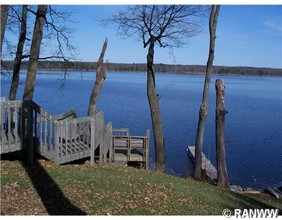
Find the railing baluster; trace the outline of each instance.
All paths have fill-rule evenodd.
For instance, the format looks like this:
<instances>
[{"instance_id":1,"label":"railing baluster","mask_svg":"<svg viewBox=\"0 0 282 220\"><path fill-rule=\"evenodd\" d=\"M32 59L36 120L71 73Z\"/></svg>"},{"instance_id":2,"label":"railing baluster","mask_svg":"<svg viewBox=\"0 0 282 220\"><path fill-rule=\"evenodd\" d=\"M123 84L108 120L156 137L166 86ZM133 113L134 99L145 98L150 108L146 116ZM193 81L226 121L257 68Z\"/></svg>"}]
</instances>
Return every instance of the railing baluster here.
<instances>
[{"instance_id":1,"label":"railing baluster","mask_svg":"<svg viewBox=\"0 0 282 220\"><path fill-rule=\"evenodd\" d=\"M34 119L33 124L34 128L33 126L34 132L34 138L35 148L37 145L37 140L38 142L37 135L37 112L35 109L33 115Z\"/></svg>"},{"instance_id":2,"label":"railing baluster","mask_svg":"<svg viewBox=\"0 0 282 220\"><path fill-rule=\"evenodd\" d=\"M91 117L90 126L90 133L91 149L91 156L90 154L91 165L94 165L95 163L95 157L94 159L95 155L95 121L94 117Z\"/></svg>"},{"instance_id":3,"label":"railing baluster","mask_svg":"<svg viewBox=\"0 0 282 220\"><path fill-rule=\"evenodd\" d=\"M4 152L3 146L4 148L4 142L5 128L4 129L5 118L4 120L5 108L4 103L1 103L0 110L1 115L0 117L0 121L1 129L0 127L1 137L1 147L2 145L1 154L3 150Z\"/></svg>"},{"instance_id":4,"label":"railing baluster","mask_svg":"<svg viewBox=\"0 0 282 220\"><path fill-rule=\"evenodd\" d=\"M69 152L68 154L69 148L69 132L67 131L69 131L68 127L69 129L68 121L65 121L65 127L64 125L65 133L65 145L66 143L65 147L66 146L65 150L66 152L66 157L69 161L70 156Z\"/></svg>"},{"instance_id":5,"label":"railing baluster","mask_svg":"<svg viewBox=\"0 0 282 220\"><path fill-rule=\"evenodd\" d=\"M52 128L53 129L52 117L50 115L49 118L49 140L48 147L51 151L52 147L52 144L53 132Z\"/></svg>"},{"instance_id":6,"label":"railing baluster","mask_svg":"<svg viewBox=\"0 0 282 220\"><path fill-rule=\"evenodd\" d=\"M11 104L9 101L9 105L8 103L9 107L7 112L8 116L8 121L7 125L8 127L7 131L8 145L10 149L11 145L11 140L12 136L11 129Z\"/></svg>"},{"instance_id":7,"label":"railing baluster","mask_svg":"<svg viewBox=\"0 0 282 220\"><path fill-rule=\"evenodd\" d=\"M63 131L62 130L63 124L62 120L60 123L60 148L59 152L58 157L62 158L62 154L63 142ZM60 159L58 159L58 163L60 163Z\"/></svg>"},{"instance_id":8,"label":"railing baluster","mask_svg":"<svg viewBox=\"0 0 282 220\"><path fill-rule=\"evenodd\" d=\"M130 161L131 147L131 140L130 142L131 137L129 135L127 138L127 146L128 144L127 148L128 146L127 155L127 160Z\"/></svg>"},{"instance_id":9,"label":"railing baluster","mask_svg":"<svg viewBox=\"0 0 282 220\"><path fill-rule=\"evenodd\" d=\"M149 151L150 137L150 130L148 129L146 133L146 151L145 149L146 157L146 170L149 170Z\"/></svg>"},{"instance_id":10,"label":"railing baluster","mask_svg":"<svg viewBox=\"0 0 282 220\"><path fill-rule=\"evenodd\" d=\"M14 129L15 143L16 149L18 145L18 118L17 116L18 108L15 104L13 114L14 123L13 121L14 125Z\"/></svg>"},{"instance_id":11,"label":"railing baluster","mask_svg":"<svg viewBox=\"0 0 282 220\"><path fill-rule=\"evenodd\" d=\"M48 147L47 142L47 127L48 123L46 114L45 113L44 111L44 143L46 146L47 147Z\"/></svg>"},{"instance_id":12,"label":"railing baluster","mask_svg":"<svg viewBox=\"0 0 282 220\"><path fill-rule=\"evenodd\" d=\"M113 124L109 123L109 132L108 130L109 138L108 136L109 142L109 162L112 163L113 154L113 150L112 145L113 147L112 142L113 142L112 139L112 125Z\"/></svg>"},{"instance_id":13,"label":"railing baluster","mask_svg":"<svg viewBox=\"0 0 282 220\"><path fill-rule=\"evenodd\" d=\"M43 119L42 112L40 109L40 127L39 136L40 148L42 151L43 147L42 139L43 131L42 133L43 125L42 117ZM45 152L45 148L43 151Z\"/></svg>"}]
</instances>

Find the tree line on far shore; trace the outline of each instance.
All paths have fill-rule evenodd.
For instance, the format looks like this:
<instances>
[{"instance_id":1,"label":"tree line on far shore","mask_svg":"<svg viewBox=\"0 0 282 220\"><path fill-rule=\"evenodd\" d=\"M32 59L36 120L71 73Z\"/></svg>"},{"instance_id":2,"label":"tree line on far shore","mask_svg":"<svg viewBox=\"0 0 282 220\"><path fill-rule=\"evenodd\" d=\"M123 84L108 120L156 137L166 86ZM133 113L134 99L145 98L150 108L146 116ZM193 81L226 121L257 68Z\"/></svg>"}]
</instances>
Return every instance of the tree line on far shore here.
<instances>
[{"instance_id":1,"label":"tree line on far shore","mask_svg":"<svg viewBox=\"0 0 282 220\"><path fill-rule=\"evenodd\" d=\"M270 76L282 76L282 72L281 69L271 68L242 67L218 66L213 66L213 73L217 74L228 75L239 75ZM66 70L89 71L95 71L97 67L97 62L75 62L53 61L39 61L39 69L44 70ZM165 64L159 63L161 64L155 64L155 69L157 73L187 74L204 74L206 66L204 65L193 65ZM131 64L123 63L109 63L109 71L142 72L147 72L147 67L145 63L135 63ZM13 69L13 61L3 61L3 67L6 69ZM23 61L21 68L26 70L28 62Z\"/></svg>"}]
</instances>

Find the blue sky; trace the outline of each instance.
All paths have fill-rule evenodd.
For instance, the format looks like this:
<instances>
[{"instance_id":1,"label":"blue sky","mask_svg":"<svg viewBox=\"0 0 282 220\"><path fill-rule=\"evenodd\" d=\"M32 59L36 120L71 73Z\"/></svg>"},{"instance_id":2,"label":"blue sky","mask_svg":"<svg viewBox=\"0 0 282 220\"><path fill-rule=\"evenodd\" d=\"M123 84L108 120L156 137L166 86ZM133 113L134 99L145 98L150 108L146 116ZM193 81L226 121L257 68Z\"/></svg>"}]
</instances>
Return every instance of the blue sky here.
<instances>
[{"instance_id":1,"label":"blue sky","mask_svg":"<svg viewBox=\"0 0 282 220\"><path fill-rule=\"evenodd\" d=\"M237 66L246 66L263 67L282 68L282 5L222 5L218 20L215 56L214 65ZM124 39L122 36L117 35L116 27L112 26L103 27L96 19L110 16L116 12L118 8L125 7L121 5L63 5L61 9L72 9L76 11L72 18L78 22L73 27L74 31L72 38L72 43L78 48L79 54L78 58L83 61L97 61L104 40L107 36L109 42L105 58L111 62L134 63L145 63L147 50L143 48L141 42L131 38ZM204 22L204 31L195 37L188 40L187 45L181 48L173 49L173 56L170 50L156 47L155 58L155 63L184 64L196 64L205 65L207 61L209 43L208 22L208 18Z\"/></svg>"},{"instance_id":2,"label":"blue sky","mask_svg":"<svg viewBox=\"0 0 282 220\"><path fill-rule=\"evenodd\" d=\"M218 21L215 58L214 65L237 66L244 66L265 67L282 68L282 6L268 5L222 5ZM76 11L74 18L80 22L76 24L73 42L80 51L79 57L84 61L96 61L99 55L100 50L105 37L109 38L109 43L106 58L111 62L136 63L142 63L146 62L146 55L147 49L142 48L142 43L135 39L129 38L125 39L117 34L115 26L103 27L95 19L109 16L117 11L117 9L124 6L114 6L108 5L104 6L90 5L82 6L76 5L74 6L62 6L70 8L74 7ZM204 21L204 31L196 37L189 39L186 46L182 48L174 49L173 54L167 49L156 48L155 63L186 64L198 64L205 65L207 61L209 42L208 23L208 19Z\"/></svg>"}]
</instances>

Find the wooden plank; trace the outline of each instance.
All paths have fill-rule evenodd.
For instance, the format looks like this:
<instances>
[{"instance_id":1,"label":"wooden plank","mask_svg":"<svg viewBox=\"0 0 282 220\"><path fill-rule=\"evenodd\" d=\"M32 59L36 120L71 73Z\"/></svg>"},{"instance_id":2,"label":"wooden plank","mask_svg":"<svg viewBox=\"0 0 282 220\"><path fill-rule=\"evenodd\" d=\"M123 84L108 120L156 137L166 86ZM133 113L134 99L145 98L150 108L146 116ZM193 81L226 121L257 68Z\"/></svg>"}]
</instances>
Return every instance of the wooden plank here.
<instances>
[{"instance_id":1,"label":"wooden plank","mask_svg":"<svg viewBox=\"0 0 282 220\"><path fill-rule=\"evenodd\" d=\"M40 144L40 148L43 148L43 143L42 139L43 131L43 120L42 111L40 111L40 123L39 121L40 125L39 128L40 126L39 130L40 128L39 135L40 135L39 140Z\"/></svg>"},{"instance_id":2,"label":"wooden plank","mask_svg":"<svg viewBox=\"0 0 282 220\"><path fill-rule=\"evenodd\" d=\"M44 120L45 118L44 125L44 142L47 146L47 125L48 123L46 115L45 114Z\"/></svg>"},{"instance_id":3,"label":"wooden plank","mask_svg":"<svg viewBox=\"0 0 282 220\"><path fill-rule=\"evenodd\" d=\"M97 113L98 123L98 142L100 147L99 162L102 163L103 161L103 157L104 147L103 140L104 124L103 114L101 111Z\"/></svg>"},{"instance_id":4,"label":"wooden plank","mask_svg":"<svg viewBox=\"0 0 282 220\"><path fill-rule=\"evenodd\" d=\"M70 162L69 157L67 156L62 156L60 159L59 165L60 164L61 164L65 163ZM82 159L81 157L80 159L79 153L76 153L72 155L73 159L74 160ZM90 150L90 149L86 151L84 152L86 152L85 155L89 155L86 157L89 157L91 153Z\"/></svg>"},{"instance_id":5,"label":"wooden plank","mask_svg":"<svg viewBox=\"0 0 282 220\"><path fill-rule=\"evenodd\" d=\"M146 143L146 147L145 151L146 155L146 162L145 160L146 166L146 170L149 170L149 151L150 137L150 130L148 129L146 133L146 138L147 136Z\"/></svg>"},{"instance_id":6,"label":"wooden plank","mask_svg":"<svg viewBox=\"0 0 282 220\"><path fill-rule=\"evenodd\" d=\"M96 150L95 146L96 148L95 143L95 118L93 117L91 117L90 126L90 130L91 128L90 132L91 138L90 143L91 141L91 156L90 154L91 165L94 165L95 163L95 148Z\"/></svg>"},{"instance_id":7,"label":"wooden plank","mask_svg":"<svg viewBox=\"0 0 282 220\"><path fill-rule=\"evenodd\" d=\"M0 126L1 138L1 152L0 152L1 154L3 150L2 150L4 147L4 141L5 129L4 125L5 123L4 119L5 120L4 118L5 108L3 104L2 103L1 101L0 110L0 124L1 128Z\"/></svg>"},{"instance_id":8,"label":"wooden plank","mask_svg":"<svg viewBox=\"0 0 282 220\"><path fill-rule=\"evenodd\" d=\"M52 129L53 129L52 117L50 115L49 117L49 136L48 147L51 148L52 146L53 131Z\"/></svg>"},{"instance_id":9,"label":"wooden plank","mask_svg":"<svg viewBox=\"0 0 282 220\"><path fill-rule=\"evenodd\" d=\"M13 131L15 138L15 144L18 144L18 107L15 107L13 112L13 116L14 122L13 122L15 127L14 128L14 133Z\"/></svg>"},{"instance_id":10,"label":"wooden plank","mask_svg":"<svg viewBox=\"0 0 282 220\"><path fill-rule=\"evenodd\" d=\"M128 147L127 152L127 160L130 161L131 149L131 139L128 135L127 142L127 149Z\"/></svg>"},{"instance_id":11,"label":"wooden plank","mask_svg":"<svg viewBox=\"0 0 282 220\"><path fill-rule=\"evenodd\" d=\"M113 141L112 135L113 131L112 133L112 124L113 123L109 122L109 132L108 130L109 134L109 138L108 136L109 142L109 162L112 163L113 155L113 143L112 139Z\"/></svg>"},{"instance_id":12,"label":"wooden plank","mask_svg":"<svg viewBox=\"0 0 282 220\"><path fill-rule=\"evenodd\" d=\"M32 125L33 119L33 109L29 106L28 105L27 119L28 117L27 124L28 140L27 144L28 154L28 163L30 166L33 165L34 154L33 137L33 123Z\"/></svg>"},{"instance_id":13,"label":"wooden plank","mask_svg":"<svg viewBox=\"0 0 282 220\"><path fill-rule=\"evenodd\" d=\"M8 129L7 128L8 136L8 137L10 137L11 131L11 107L9 103L9 108L7 110L8 118L7 127ZM9 138L8 139L8 144L10 148L11 143L11 139Z\"/></svg>"},{"instance_id":14,"label":"wooden plank","mask_svg":"<svg viewBox=\"0 0 282 220\"><path fill-rule=\"evenodd\" d=\"M128 128L114 128L112 132L113 136L129 136L130 133Z\"/></svg>"},{"instance_id":15,"label":"wooden plank","mask_svg":"<svg viewBox=\"0 0 282 220\"><path fill-rule=\"evenodd\" d=\"M143 159L143 155L135 154L131 154L130 156L130 160L128 160L128 158L127 154L119 153L115 153L115 157L114 161L121 161L125 162L134 161L141 162L145 161Z\"/></svg>"},{"instance_id":16,"label":"wooden plank","mask_svg":"<svg viewBox=\"0 0 282 220\"><path fill-rule=\"evenodd\" d=\"M58 165L60 163L60 159L62 156L63 142L63 138L62 140L63 136L63 127L62 129L63 125L63 124L62 120L59 124L60 126L59 131L60 129L60 137L59 135L60 139L60 146L57 157L58 158L57 161Z\"/></svg>"}]
</instances>

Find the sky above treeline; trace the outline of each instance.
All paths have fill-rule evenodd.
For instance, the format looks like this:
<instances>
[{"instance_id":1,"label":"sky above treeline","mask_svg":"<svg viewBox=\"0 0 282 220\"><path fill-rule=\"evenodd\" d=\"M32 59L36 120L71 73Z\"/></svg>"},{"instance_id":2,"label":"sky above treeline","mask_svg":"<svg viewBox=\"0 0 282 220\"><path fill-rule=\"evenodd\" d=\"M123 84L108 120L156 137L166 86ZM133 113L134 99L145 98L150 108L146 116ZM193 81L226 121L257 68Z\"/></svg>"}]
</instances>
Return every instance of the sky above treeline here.
<instances>
[{"instance_id":1,"label":"sky above treeline","mask_svg":"<svg viewBox=\"0 0 282 220\"><path fill-rule=\"evenodd\" d=\"M282 68L282 6L258 5L223 5L220 10L217 29L216 47L214 65L236 66L246 66L263 67ZM94 5L80 6L76 6L63 6L66 7L74 7L77 12L73 15L79 22L76 27L73 41L78 47L80 52L80 56L83 61L96 61L99 55L100 49L105 38L107 37L109 41L106 57L110 62L133 63L146 63L146 58L147 48L144 49L141 41L137 41L137 39L127 38L117 35L117 30L115 26L103 26L96 20L110 16L123 6L100 6ZM205 65L207 61L209 43L208 18L204 21L204 31L198 35L192 38L187 40L187 45L181 48L175 49L171 53L170 49L156 48L155 61L157 63L182 64L196 64Z\"/></svg>"},{"instance_id":2,"label":"sky above treeline","mask_svg":"<svg viewBox=\"0 0 282 220\"><path fill-rule=\"evenodd\" d=\"M282 68L282 5L222 5L218 19L216 44L214 65L235 66L248 66L259 67ZM104 39L108 37L108 47L105 58L114 63L146 63L147 48L144 49L141 41L136 38L125 38L117 34L117 30L116 26L104 26L97 20L109 17L126 5L55 5L62 10L73 10L72 19L76 21L72 28L74 30L71 40L78 50L78 60L95 62L98 58ZM173 52L169 49L156 47L155 54L155 63L177 64L200 65L205 65L207 61L209 44L208 17L203 20L203 31L195 37L188 39L183 47L173 49Z\"/></svg>"}]
</instances>

